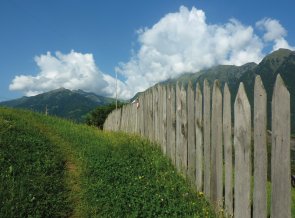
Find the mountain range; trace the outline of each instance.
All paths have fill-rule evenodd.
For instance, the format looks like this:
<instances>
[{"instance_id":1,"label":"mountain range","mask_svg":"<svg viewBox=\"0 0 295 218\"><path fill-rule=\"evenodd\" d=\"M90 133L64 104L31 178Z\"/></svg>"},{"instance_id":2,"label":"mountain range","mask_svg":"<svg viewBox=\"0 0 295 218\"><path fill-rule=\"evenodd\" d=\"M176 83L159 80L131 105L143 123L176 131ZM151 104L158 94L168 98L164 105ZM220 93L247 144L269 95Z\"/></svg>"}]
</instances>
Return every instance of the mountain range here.
<instances>
[{"instance_id":1,"label":"mountain range","mask_svg":"<svg viewBox=\"0 0 295 218\"><path fill-rule=\"evenodd\" d=\"M30 97L24 97L10 101L0 102L0 106L4 106L16 108L21 108L28 109L39 112L43 113L47 113L51 115L54 115L79 122L81 122L84 120L84 116L96 107L98 106L110 104L115 102L115 99L105 97L97 95L93 93L86 92L82 90L75 90L73 91L63 88L58 89Z\"/></svg>"}]
</instances>

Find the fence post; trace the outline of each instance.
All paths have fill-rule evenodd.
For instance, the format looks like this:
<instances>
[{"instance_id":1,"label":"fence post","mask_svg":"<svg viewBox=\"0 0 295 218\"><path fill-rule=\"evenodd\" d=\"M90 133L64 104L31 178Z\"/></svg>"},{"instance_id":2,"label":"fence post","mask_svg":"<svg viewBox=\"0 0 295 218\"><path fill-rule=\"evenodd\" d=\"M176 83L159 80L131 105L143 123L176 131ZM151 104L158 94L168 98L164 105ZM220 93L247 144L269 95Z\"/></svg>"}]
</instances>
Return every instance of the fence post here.
<instances>
[{"instance_id":1,"label":"fence post","mask_svg":"<svg viewBox=\"0 0 295 218\"><path fill-rule=\"evenodd\" d=\"M260 76L256 76L255 80L254 93L254 154L254 180L253 203L253 218L267 217L267 191L266 187L267 183L267 143L266 141L267 137L266 133L267 121L267 96L262 82Z\"/></svg>"},{"instance_id":2,"label":"fence post","mask_svg":"<svg viewBox=\"0 0 295 218\"><path fill-rule=\"evenodd\" d=\"M233 174L232 169L232 135L231 114L231 95L227 84L225 84L224 88L223 109L223 131L224 153L224 160L225 164L224 168L225 172L225 209L227 214L231 216L233 215L233 193L232 178Z\"/></svg>"},{"instance_id":3,"label":"fence post","mask_svg":"<svg viewBox=\"0 0 295 218\"><path fill-rule=\"evenodd\" d=\"M195 134L195 109L194 92L191 81L190 80L188 84L187 95L187 112L188 138L187 136L188 144L188 179L189 177L191 183L195 185L196 175L196 153Z\"/></svg>"},{"instance_id":4,"label":"fence post","mask_svg":"<svg viewBox=\"0 0 295 218\"><path fill-rule=\"evenodd\" d=\"M210 181L211 187L211 199L216 208L223 208L222 195L223 197L223 184L222 179L223 175L222 140L222 96L219 81L215 80L213 85L212 102L211 135L211 183Z\"/></svg>"},{"instance_id":5,"label":"fence post","mask_svg":"<svg viewBox=\"0 0 295 218\"><path fill-rule=\"evenodd\" d=\"M204 102L203 109L204 116L203 122L204 130L203 135L204 133L204 192L205 194L209 199L210 195L210 174L211 170L210 165L211 158L210 157L211 151L210 136L211 138L210 132L211 134L210 127L210 116L211 106L210 108L211 100L210 89L209 84L207 80L204 80L203 87Z\"/></svg>"},{"instance_id":6,"label":"fence post","mask_svg":"<svg viewBox=\"0 0 295 218\"><path fill-rule=\"evenodd\" d=\"M234 126L234 135L235 157L235 197L234 216L236 217L247 218L251 217L250 196L251 170L251 112L250 106L244 87L243 83L240 83L239 89L235 100L234 109L234 119L235 117Z\"/></svg>"},{"instance_id":7,"label":"fence post","mask_svg":"<svg viewBox=\"0 0 295 218\"><path fill-rule=\"evenodd\" d=\"M196 130L195 134L196 140L196 182L195 184L198 192L202 191L203 182L203 133L202 112L202 94L201 92L199 83L198 82L196 86L195 105L195 126Z\"/></svg>"},{"instance_id":8,"label":"fence post","mask_svg":"<svg viewBox=\"0 0 295 218\"><path fill-rule=\"evenodd\" d=\"M290 170L291 172L290 165L290 95L284 84L284 83L280 75L278 75L275 83L274 90L272 98L272 153L271 164L272 194L271 217L278 217L291 218L291 188L290 177L291 179Z\"/></svg>"}]
</instances>

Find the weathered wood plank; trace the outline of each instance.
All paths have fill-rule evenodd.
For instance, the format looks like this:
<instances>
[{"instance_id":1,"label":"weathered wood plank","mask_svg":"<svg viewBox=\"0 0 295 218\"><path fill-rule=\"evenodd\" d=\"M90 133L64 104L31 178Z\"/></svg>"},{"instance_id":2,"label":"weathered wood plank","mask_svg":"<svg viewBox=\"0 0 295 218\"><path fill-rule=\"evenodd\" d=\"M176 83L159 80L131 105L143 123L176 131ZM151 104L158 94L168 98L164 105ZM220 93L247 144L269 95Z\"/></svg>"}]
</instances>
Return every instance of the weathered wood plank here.
<instances>
[{"instance_id":1,"label":"weathered wood plank","mask_svg":"<svg viewBox=\"0 0 295 218\"><path fill-rule=\"evenodd\" d=\"M162 124L163 118L163 91L162 93L163 88L162 85L159 85L158 88L158 93L159 97L158 102L158 122L159 130L158 128L159 134L159 140L158 142L161 146L162 152L163 150L162 144L163 140L163 126L162 128L163 122Z\"/></svg>"},{"instance_id":2,"label":"weathered wood plank","mask_svg":"<svg viewBox=\"0 0 295 218\"><path fill-rule=\"evenodd\" d=\"M149 134L148 130L149 132L148 126L149 122L147 116L148 118L148 93L146 92L143 93L144 98L143 103L144 109L143 114L144 112L144 121L145 119L144 126L144 137L148 138L148 132Z\"/></svg>"},{"instance_id":3,"label":"weathered wood plank","mask_svg":"<svg viewBox=\"0 0 295 218\"><path fill-rule=\"evenodd\" d=\"M266 188L267 184L267 137L266 133L267 121L267 96L262 82L260 76L256 76L255 80L254 93L254 180L253 203L253 218L260 218L267 217L267 192Z\"/></svg>"},{"instance_id":4,"label":"weathered wood plank","mask_svg":"<svg viewBox=\"0 0 295 218\"><path fill-rule=\"evenodd\" d=\"M181 171L186 177L187 173L187 158L188 152L187 154L188 144L187 121L188 123L187 114L187 93L184 84L182 84L181 91L180 90L181 106L181 142L180 140L181 148Z\"/></svg>"},{"instance_id":5,"label":"weathered wood plank","mask_svg":"<svg viewBox=\"0 0 295 218\"><path fill-rule=\"evenodd\" d=\"M197 191L201 192L203 189L203 140L203 133L202 112L202 94L201 92L199 82L196 87L195 106L195 126L196 132L195 130L196 144L196 178L195 183Z\"/></svg>"},{"instance_id":6,"label":"weathered wood plank","mask_svg":"<svg viewBox=\"0 0 295 218\"><path fill-rule=\"evenodd\" d=\"M235 100L234 109L234 119L235 117L234 126L234 135L235 157L235 192L234 196L235 201L234 208L234 216L236 217L247 218L251 217L250 196L251 169L251 164L250 160L251 156L251 111L250 106L244 87L243 83L241 83Z\"/></svg>"},{"instance_id":7,"label":"weathered wood plank","mask_svg":"<svg viewBox=\"0 0 295 218\"><path fill-rule=\"evenodd\" d=\"M171 159L172 159L171 154L171 139L172 141L171 132L172 127L171 110L171 86L168 86L167 89L167 97L166 102L167 102L166 106L166 110L167 126L167 148L166 153L167 151L167 156Z\"/></svg>"},{"instance_id":8,"label":"weathered wood plank","mask_svg":"<svg viewBox=\"0 0 295 218\"><path fill-rule=\"evenodd\" d=\"M140 122L141 120L140 125L140 132L141 136L144 136L144 121L145 123L144 116L144 96L142 95L140 95Z\"/></svg>"},{"instance_id":9,"label":"weathered wood plank","mask_svg":"<svg viewBox=\"0 0 295 218\"><path fill-rule=\"evenodd\" d=\"M148 107L147 105L148 113L146 114L148 121L148 136L149 140L151 140L152 142L153 136L153 111L152 106L153 108L153 104L152 100L153 102L152 90L148 90L147 101L148 99Z\"/></svg>"},{"instance_id":10,"label":"weathered wood plank","mask_svg":"<svg viewBox=\"0 0 295 218\"><path fill-rule=\"evenodd\" d=\"M276 81L272 98L272 155L271 164L272 194L271 217L278 217L291 218L291 194L290 171L291 173L290 164L290 95L284 84L284 83L280 75L277 75Z\"/></svg>"},{"instance_id":11,"label":"weathered wood plank","mask_svg":"<svg viewBox=\"0 0 295 218\"><path fill-rule=\"evenodd\" d=\"M122 108L122 120L121 131L124 132L125 132L126 120L126 112L125 114L126 108L125 110L126 106L125 104Z\"/></svg>"},{"instance_id":12,"label":"weathered wood plank","mask_svg":"<svg viewBox=\"0 0 295 218\"><path fill-rule=\"evenodd\" d=\"M211 105L210 107L211 101L211 97L209 84L207 80L204 80L203 87L204 102L203 109L204 116L203 122L204 130L203 128L204 140L204 192L205 194L209 199L210 195L210 174L211 170L210 165L211 157L210 159L211 150L210 135L211 137L210 123L211 115L210 117Z\"/></svg>"},{"instance_id":13,"label":"weathered wood plank","mask_svg":"<svg viewBox=\"0 0 295 218\"><path fill-rule=\"evenodd\" d=\"M176 159L176 99L175 90L174 86L171 86L171 96L170 94L171 100L170 106L171 116L171 120L172 124L170 132L170 139L171 155L171 159L173 164L175 165Z\"/></svg>"},{"instance_id":14,"label":"weathered wood plank","mask_svg":"<svg viewBox=\"0 0 295 218\"><path fill-rule=\"evenodd\" d=\"M227 214L231 216L232 214L233 216L233 187L232 174L233 176L232 167L232 135L231 114L231 95L227 84L225 84L224 88L223 109L223 132L224 154L224 159L225 179L225 209Z\"/></svg>"},{"instance_id":15,"label":"weathered wood plank","mask_svg":"<svg viewBox=\"0 0 295 218\"><path fill-rule=\"evenodd\" d=\"M163 154L167 155L166 154L167 146L167 118L166 114L167 106L166 86L163 86L162 89L162 119L161 124L162 128L161 133L162 131L162 142L161 140Z\"/></svg>"},{"instance_id":16,"label":"weathered wood plank","mask_svg":"<svg viewBox=\"0 0 295 218\"><path fill-rule=\"evenodd\" d=\"M158 87L156 86L154 86L153 91L153 106L154 122L153 120L154 124L154 141L157 142L159 137L158 132L158 127L159 129L158 124Z\"/></svg>"},{"instance_id":17,"label":"weathered wood plank","mask_svg":"<svg viewBox=\"0 0 295 218\"><path fill-rule=\"evenodd\" d=\"M181 157L180 159L181 153L181 114L182 108L181 101L180 86L179 82L177 82L176 89L176 149L175 153L176 157L176 168L178 171L179 173L181 170Z\"/></svg>"},{"instance_id":18,"label":"weathered wood plank","mask_svg":"<svg viewBox=\"0 0 295 218\"><path fill-rule=\"evenodd\" d=\"M188 166L188 177L191 183L195 185L196 173L196 153L195 134L195 109L194 92L191 81L189 81L187 92L187 111L188 139Z\"/></svg>"},{"instance_id":19,"label":"weathered wood plank","mask_svg":"<svg viewBox=\"0 0 295 218\"><path fill-rule=\"evenodd\" d=\"M157 144L159 136L158 131L159 128L158 123L158 105L159 101L158 92L158 86L157 84L154 88L153 93L153 112L154 118L153 116L154 122L153 120L154 128L154 142L156 142Z\"/></svg>"},{"instance_id":20,"label":"weathered wood plank","mask_svg":"<svg viewBox=\"0 0 295 218\"><path fill-rule=\"evenodd\" d=\"M222 178L223 174L222 141L222 96L219 81L215 80L213 85L212 102L212 107L211 130L211 179L210 183L211 187L211 199L216 208L223 208L222 194L223 192L223 185Z\"/></svg>"}]
</instances>

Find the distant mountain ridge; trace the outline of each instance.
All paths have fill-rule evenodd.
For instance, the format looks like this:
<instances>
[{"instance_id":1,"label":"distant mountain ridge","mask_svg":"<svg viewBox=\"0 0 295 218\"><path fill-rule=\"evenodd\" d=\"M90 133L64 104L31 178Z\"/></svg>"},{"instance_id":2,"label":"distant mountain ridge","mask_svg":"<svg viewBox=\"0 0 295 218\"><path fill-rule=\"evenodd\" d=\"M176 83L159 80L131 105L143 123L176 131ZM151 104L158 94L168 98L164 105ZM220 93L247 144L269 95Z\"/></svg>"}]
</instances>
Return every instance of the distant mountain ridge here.
<instances>
[{"instance_id":1,"label":"distant mountain ridge","mask_svg":"<svg viewBox=\"0 0 295 218\"><path fill-rule=\"evenodd\" d=\"M54 90L34 96L30 97L24 97L10 101L0 102L0 106L4 106L16 108L21 108L28 109L39 112L43 113L47 110L50 115L54 115L68 119L74 120L78 122L82 122L86 114L98 106L110 104L115 102L115 99L105 97L94 94L95 93L86 92L82 90L76 90L72 91L64 88L61 88Z\"/></svg>"},{"instance_id":2,"label":"distant mountain ridge","mask_svg":"<svg viewBox=\"0 0 295 218\"><path fill-rule=\"evenodd\" d=\"M293 134L295 131L295 52L287 49L279 49L266 56L259 64L253 63L248 63L241 66L229 65L220 65L194 73L185 73L176 78L167 80L157 84L171 85L175 86L177 82L187 85L190 80L194 86L198 83L203 87L203 81L207 79L212 88L214 80L218 80L220 81L222 92L225 83L227 83L231 92L231 101L234 102L240 81L244 83L250 104L253 106L254 93L254 81L256 76L260 75L267 93L268 115L268 126L270 129L271 121L271 113L270 109L273 90L276 77L279 73L281 75L290 93L291 101L291 127ZM138 96L141 93L137 93L134 98Z\"/></svg>"}]
</instances>

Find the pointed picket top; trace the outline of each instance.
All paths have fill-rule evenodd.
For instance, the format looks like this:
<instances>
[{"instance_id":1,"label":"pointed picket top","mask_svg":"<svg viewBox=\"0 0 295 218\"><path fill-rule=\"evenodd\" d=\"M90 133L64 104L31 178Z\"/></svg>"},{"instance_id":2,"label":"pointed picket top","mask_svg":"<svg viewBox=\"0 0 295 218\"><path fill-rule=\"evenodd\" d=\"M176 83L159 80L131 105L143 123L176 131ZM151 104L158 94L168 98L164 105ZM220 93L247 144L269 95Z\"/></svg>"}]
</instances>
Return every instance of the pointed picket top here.
<instances>
[{"instance_id":1,"label":"pointed picket top","mask_svg":"<svg viewBox=\"0 0 295 218\"><path fill-rule=\"evenodd\" d=\"M254 129L253 136L254 134L254 181L253 204L253 218L263 217L267 217L267 192L266 188L267 182L267 141L266 143L267 135L266 131L267 121L267 96L260 76L259 75L255 77L254 94L254 113L253 117Z\"/></svg>"},{"instance_id":2,"label":"pointed picket top","mask_svg":"<svg viewBox=\"0 0 295 218\"><path fill-rule=\"evenodd\" d=\"M198 81L196 84L196 93L199 93L197 92L201 93L201 87Z\"/></svg>"},{"instance_id":3,"label":"pointed picket top","mask_svg":"<svg viewBox=\"0 0 295 218\"><path fill-rule=\"evenodd\" d=\"M276 78L276 80L274 88L273 94L272 98L273 97L274 99L275 93L279 93L280 92L284 93L285 96L289 98L290 96L289 92L286 87L284 82L280 74L278 74Z\"/></svg>"},{"instance_id":4,"label":"pointed picket top","mask_svg":"<svg viewBox=\"0 0 295 218\"><path fill-rule=\"evenodd\" d=\"M290 95L280 75L278 74L275 84L272 99L272 153L271 166L272 194L271 217L282 217L291 218L291 194L290 171L291 173L290 164L290 99Z\"/></svg>"},{"instance_id":5,"label":"pointed picket top","mask_svg":"<svg viewBox=\"0 0 295 218\"><path fill-rule=\"evenodd\" d=\"M193 87L193 85L191 80L190 79L188 83L188 87L194 88Z\"/></svg>"},{"instance_id":6,"label":"pointed picket top","mask_svg":"<svg viewBox=\"0 0 295 218\"><path fill-rule=\"evenodd\" d=\"M227 93L225 94L230 96L230 91L227 83L225 83L224 86L224 93Z\"/></svg>"},{"instance_id":7,"label":"pointed picket top","mask_svg":"<svg viewBox=\"0 0 295 218\"><path fill-rule=\"evenodd\" d=\"M178 113L181 109L180 95L181 93L181 85L179 81L177 81L176 88L176 110Z\"/></svg>"},{"instance_id":8,"label":"pointed picket top","mask_svg":"<svg viewBox=\"0 0 295 218\"><path fill-rule=\"evenodd\" d=\"M235 190L234 197L235 201L234 208L235 217L247 218L251 217L250 189L251 177L251 110L250 106L245 90L243 83L240 83L239 89L235 100L234 107L234 135L235 157L235 184L234 186Z\"/></svg>"},{"instance_id":9,"label":"pointed picket top","mask_svg":"<svg viewBox=\"0 0 295 218\"><path fill-rule=\"evenodd\" d=\"M241 104L248 109L249 108L250 110L250 106L248 98L246 93L245 88L243 83L240 83L239 86L238 92L236 96L235 103L233 104L237 105L241 105Z\"/></svg>"}]
</instances>

